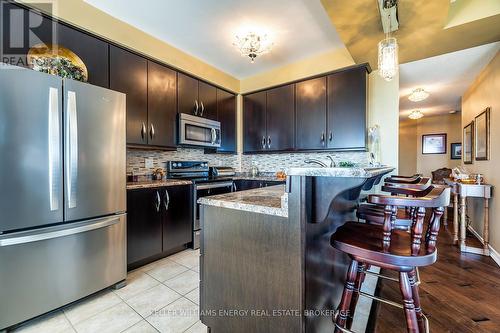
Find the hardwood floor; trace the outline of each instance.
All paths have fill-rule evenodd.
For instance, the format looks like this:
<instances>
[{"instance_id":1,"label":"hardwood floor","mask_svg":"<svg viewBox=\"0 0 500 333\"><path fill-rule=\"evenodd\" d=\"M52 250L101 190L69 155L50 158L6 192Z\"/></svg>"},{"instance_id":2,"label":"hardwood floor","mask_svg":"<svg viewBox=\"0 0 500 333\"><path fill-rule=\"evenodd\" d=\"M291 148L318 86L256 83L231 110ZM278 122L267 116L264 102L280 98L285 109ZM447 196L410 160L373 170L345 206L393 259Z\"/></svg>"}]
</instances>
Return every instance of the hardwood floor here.
<instances>
[{"instance_id":1,"label":"hardwood floor","mask_svg":"<svg viewBox=\"0 0 500 333\"><path fill-rule=\"evenodd\" d=\"M500 269L491 258L479 255L469 254L461 254L456 246L452 245L452 222L450 221L447 227L442 226L438 243L438 260L434 265L420 269L420 294L423 310L430 322L430 332L468 332L472 333L487 332L500 332ZM401 332L406 332L405 320L403 311L376 301L376 305L372 310L369 327L366 332L392 333ZM382 297L400 302L401 296L397 283L385 280L379 282L378 294ZM472 245L476 246L480 243L469 234L467 240ZM387 271L382 274L391 275Z\"/></svg>"}]
</instances>

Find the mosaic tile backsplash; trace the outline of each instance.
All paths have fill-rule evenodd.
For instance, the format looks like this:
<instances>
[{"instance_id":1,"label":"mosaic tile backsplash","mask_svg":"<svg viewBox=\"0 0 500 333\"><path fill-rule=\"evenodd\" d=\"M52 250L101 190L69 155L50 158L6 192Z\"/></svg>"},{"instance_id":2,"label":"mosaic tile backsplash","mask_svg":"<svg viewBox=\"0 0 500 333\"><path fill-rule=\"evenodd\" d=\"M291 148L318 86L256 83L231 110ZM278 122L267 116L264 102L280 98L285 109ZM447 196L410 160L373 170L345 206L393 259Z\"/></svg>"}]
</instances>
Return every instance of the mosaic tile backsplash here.
<instances>
[{"instance_id":1,"label":"mosaic tile backsplash","mask_svg":"<svg viewBox=\"0 0 500 333\"><path fill-rule=\"evenodd\" d=\"M238 172L248 172L252 166L256 165L260 172L276 172L282 170L286 170L291 167L311 166L303 162L307 159L317 159L329 164L329 160L326 156L331 156L337 163L343 161L348 161L363 165L368 163L368 153L364 152L338 152L326 153L322 152L300 153L260 154L251 155L205 154L203 149L185 148L178 148L177 151L159 151L132 149L127 149L127 174L133 173L138 175L151 174L156 168L165 168L168 160L178 160L182 161L193 160L207 161L212 166L227 166L235 168ZM145 158L149 158L153 160L153 168L145 168Z\"/></svg>"}]
</instances>

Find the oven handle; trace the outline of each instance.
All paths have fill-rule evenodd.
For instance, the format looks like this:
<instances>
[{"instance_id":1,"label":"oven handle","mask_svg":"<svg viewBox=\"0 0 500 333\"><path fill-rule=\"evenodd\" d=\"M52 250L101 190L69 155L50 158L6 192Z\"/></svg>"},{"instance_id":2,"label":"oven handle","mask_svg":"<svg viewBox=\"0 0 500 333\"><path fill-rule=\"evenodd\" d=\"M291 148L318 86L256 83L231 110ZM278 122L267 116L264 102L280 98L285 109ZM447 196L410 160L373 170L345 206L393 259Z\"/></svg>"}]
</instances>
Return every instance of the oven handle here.
<instances>
[{"instance_id":1,"label":"oven handle","mask_svg":"<svg viewBox=\"0 0 500 333\"><path fill-rule=\"evenodd\" d=\"M203 184L197 185L195 186L196 190L201 190L217 188L228 187L232 187L233 185L233 181L229 181L231 182L225 182L209 184Z\"/></svg>"}]
</instances>

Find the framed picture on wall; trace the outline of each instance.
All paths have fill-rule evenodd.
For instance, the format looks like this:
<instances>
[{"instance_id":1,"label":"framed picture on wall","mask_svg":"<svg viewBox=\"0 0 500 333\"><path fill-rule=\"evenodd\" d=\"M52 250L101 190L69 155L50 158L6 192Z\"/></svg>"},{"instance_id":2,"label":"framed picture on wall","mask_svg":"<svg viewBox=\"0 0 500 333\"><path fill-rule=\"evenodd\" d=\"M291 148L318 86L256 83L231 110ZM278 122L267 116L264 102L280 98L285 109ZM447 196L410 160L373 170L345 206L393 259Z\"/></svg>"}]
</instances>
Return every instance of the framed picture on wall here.
<instances>
[{"instance_id":1,"label":"framed picture on wall","mask_svg":"<svg viewBox=\"0 0 500 333\"><path fill-rule=\"evenodd\" d=\"M479 161L489 159L489 148L490 126L490 108L486 108L484 111L475 118L475 129L474 133L475 149L475 159Z\"/></svg>"},{"instance_id":2,"label":"framed picture on wall","mask_svg":"<svg viewBox=\"0 0 500 333\"><path fill-rule=\"evenodd\" d=\"M428 134L422 136L422 154L446 154L447 150L447 134Z\"/></svg>"},{"instance_id":3,"label":"framed picture on wall","mask_svg":"<svg viewBox=\"0 0 500 333\"><path fill-rule=\"evenodd\" d=\"M473 139L474 125L474 121L473 121L463 128L463 145L462 149L463 153L463 163L466 164L472 164L473 162Z\"/></svg>"},{"instance_id":4,"label":"framed picture on wall","mask_svg":"<svg viewBox=\"0 0 500 333\"><path fill-rule=\"evenodd\" d=\"M454 160L460 160L462 157L462 143L451 143L451 159Z\"/></svg>"}]
</instances>

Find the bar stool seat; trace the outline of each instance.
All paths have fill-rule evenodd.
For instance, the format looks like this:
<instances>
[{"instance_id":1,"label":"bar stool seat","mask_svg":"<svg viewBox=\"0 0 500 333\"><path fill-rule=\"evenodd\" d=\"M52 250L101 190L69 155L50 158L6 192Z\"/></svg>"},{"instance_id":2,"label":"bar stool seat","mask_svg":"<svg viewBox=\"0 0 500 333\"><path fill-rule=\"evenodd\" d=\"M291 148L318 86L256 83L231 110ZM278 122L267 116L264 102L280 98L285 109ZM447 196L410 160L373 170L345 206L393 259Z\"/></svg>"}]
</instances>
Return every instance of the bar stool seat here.
<instances>
[{"instance_id":1,"label":"bar stool seat","mask_svg":"<svg viewBox=\"0 0 500 333\"><path fill-rule=\"evenodd\" d=\"M331 245L337 249L352 256L356 259L362 259L361 261L369 263L376 266L405 266L414 267L427 266L433 264L437 258L437 250L427 254L424 247L421 248L418 254L413 254L410 246L412 239L411 234L405 231L399 230L393 230L391 235L390 245L386 251L383 246L384 231L377 225L355 222L348 222L337 229L331 239Z\"/></svg>"}]
</instances>

